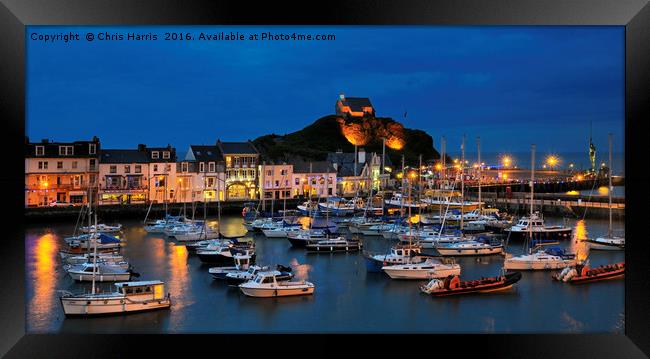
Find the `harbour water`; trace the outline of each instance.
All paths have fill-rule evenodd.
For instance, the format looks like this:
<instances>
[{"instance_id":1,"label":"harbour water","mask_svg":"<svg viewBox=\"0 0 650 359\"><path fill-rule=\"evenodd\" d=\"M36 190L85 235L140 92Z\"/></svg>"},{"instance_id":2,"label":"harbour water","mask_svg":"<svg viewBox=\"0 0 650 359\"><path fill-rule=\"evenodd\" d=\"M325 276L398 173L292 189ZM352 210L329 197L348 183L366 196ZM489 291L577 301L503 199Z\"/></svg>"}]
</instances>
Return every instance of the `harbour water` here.
<instances>
[{"instance_id":1,"label":"harbour water","mask_svg":"<svg viewBox=\"0 0 650 359\"><path fill-rule=\"evenodd\" d=\"M63 237L71 235L75 224L29 224L26 230L26 324L28 333L283 333L287 332L404 333L587 333L622 332L624 327L624 280L615 280L579 285L573 285L552 281L550 272L524 272L522 280L507 292L438 298L427 296L418 290L421 281L394 281L383 273L367 273L362 253L311 254L302 249L293 249L286 239L267 239L261 234L255 234L257 263L291 265L298 279L306 279L316 284L314 296L275 298L250 298L212 278L208 271L210 266L202 264L196 256L188 253L184 246L162 235L146 234L140 221L123 221L126 244L122 251L141 276L138 280L159 279L164 281L172 299L172 308L168 310L95 318L64 318L57 290L89 291L90 283L76 283L64 273L58 252L64 245ZM503 261L503 256L459 258L463 278L470 279L499 274ZM578 239L606 234L608 221L588 218L584 220L568 220L568 225L575 225L574 238L560 244L570 249L584 251ZM624 252L593 251L588 255L592 266L624 261ZM222 231L227 235L245 234L241 215L222 218ZM385 252L396 242L377 237L361 237L368 252ZM523 243L509 243L508 251L516 254L522 251ZM564 223L563 218L547 218L548 224ZM624 222L615 222L615 230L623 231ZM111 284L101 283L100 288L111 289Z\"/></svg>"}]
</instances>

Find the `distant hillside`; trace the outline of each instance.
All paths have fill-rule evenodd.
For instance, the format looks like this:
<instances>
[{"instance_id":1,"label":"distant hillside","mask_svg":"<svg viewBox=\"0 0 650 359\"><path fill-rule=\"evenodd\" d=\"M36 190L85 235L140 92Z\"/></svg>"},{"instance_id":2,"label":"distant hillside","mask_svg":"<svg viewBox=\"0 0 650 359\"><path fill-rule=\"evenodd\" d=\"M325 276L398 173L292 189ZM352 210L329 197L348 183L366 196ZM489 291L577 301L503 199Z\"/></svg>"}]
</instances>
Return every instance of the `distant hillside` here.
<instances>
[{"instance_id":1,"label":"distant hillside","mask_svg":"<svg viewBox=\"0 0 650 359\"><path fill-rule=\"evenodd\" d=\"M285 160L289 157L300 156L307 160L325 160L327 153L340 149L346 152L354 152L354 147L342 133L341 126L342 118L334 115L330 115L321 118L301 130L283 135L272 134L259 137L253 141L255 145L266 159L273 160ZM382 153L382 140L375 137L377 133L388 128L398 127L399 135L405 143L401 150L397 150L386 147L386 154L397 167L401 162L401 157L404 153L406 165L418 165L418 155L422 154L423 161L440 158L439 152L433 147L433 141L431 136L421 130L402 128L400 124L390 118L370 118L372 119L356 120L352 121L359 131L365 131L362 136L368 142L358 147L363 147L368 152Z\"/></svg>"}]
</instances>

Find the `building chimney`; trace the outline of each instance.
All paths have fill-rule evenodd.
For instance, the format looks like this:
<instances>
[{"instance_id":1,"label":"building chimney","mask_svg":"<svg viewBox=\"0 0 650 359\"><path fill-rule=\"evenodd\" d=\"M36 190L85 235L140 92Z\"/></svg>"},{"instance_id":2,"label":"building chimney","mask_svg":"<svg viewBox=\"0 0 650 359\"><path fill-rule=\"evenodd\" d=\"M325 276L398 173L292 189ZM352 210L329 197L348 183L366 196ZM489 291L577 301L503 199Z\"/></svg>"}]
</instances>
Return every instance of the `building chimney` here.
<instances>
[{"instance_id":1,"label":"building chimney","mask_svg":"<svg viewBox=\"0 0 650 359\"><path fill-rule=\"evenodd\" d=\"M145 151L146 147L146 145L144 144L138 144L138 151Z\"/></svg>"},{"instance_id":2,"label":"building chimney","mask_svg":"<svg viewBox=\"0 0 650 359\"><path fill-rule=\"evenodd\" d=\"M45 144L49 143L49 140L47 139L42 139L42 141L41 142Z\"/></svg>"}]
</instances>

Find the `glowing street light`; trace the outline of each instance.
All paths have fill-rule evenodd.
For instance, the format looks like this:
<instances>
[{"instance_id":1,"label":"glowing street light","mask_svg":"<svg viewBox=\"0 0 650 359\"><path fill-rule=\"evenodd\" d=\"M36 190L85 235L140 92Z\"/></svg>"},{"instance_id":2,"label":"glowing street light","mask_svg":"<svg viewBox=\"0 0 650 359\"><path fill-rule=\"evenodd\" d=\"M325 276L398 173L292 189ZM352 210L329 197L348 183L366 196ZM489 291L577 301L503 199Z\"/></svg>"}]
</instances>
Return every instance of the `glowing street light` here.
<instances>
[{"instance_id":1,"label":"glowing street light","mask_svg":"<svg viewBox=\"0 0 650 359\"><path fill-rule=\"evenodd\" d=\"M512 163L512 158L510 156L506 155L502 157L502 163L504 167L510 167Z\"/></svg>"},{"instance_id":2,"label":"glowing street light","mask_svg":"<svg viewBox=\"0 0 650 359\"><path fill-rule=\"evenodd\" d=\"M547 163L549 167L554 168L559 162L560 161L558 157L553 155L549 155L546 159L546 165Z\"/></svg>"}]
</instances>

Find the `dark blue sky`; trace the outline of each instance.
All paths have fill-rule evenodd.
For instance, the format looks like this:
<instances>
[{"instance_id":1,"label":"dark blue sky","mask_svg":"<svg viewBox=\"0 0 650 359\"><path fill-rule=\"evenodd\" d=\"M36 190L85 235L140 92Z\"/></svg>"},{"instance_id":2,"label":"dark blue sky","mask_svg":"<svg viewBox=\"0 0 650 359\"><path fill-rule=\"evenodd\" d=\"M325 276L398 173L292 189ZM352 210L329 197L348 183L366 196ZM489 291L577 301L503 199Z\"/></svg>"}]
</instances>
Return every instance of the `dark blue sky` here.
<instances>
[{"instance_id":1,"label":"dark blue sky","mask_svg":"<svg viewBox=\"0 0 650 359\"><path fill-rule=\"evenodd\" d=\"M462 134L467 134L469 152L475 149L475 137L481 135L482 150L503 152L526 151L536 142L540 152L586 151L591 120L595 142L600 151L607 151L607 133L613 132L617 149L623 149L624 111L624 27L289 27L29 27L27 35L27 134L33 141L45 138L64 141L100 137L104 148L134 148L138 142L153 145L173 144L183 153L189 144L212 143L217 140L246 140L270 133L282 134L298 130L323 116L333 113L338 94L370 98L379 116L390 116L403 122L406 127L423 129L432 136L438 149L440 136L446 135L448 151L458 151ZM248 34L269 31L284 33L336 34L336 41L279 41L268 42L162 41L164 31L216 32L233 30ZM158 33L159 41L84 41L87 31ZM71 31L80 33L82 41L46 43L29 40L30 33L65 33Z\"/></svg>"}]
</instances>

